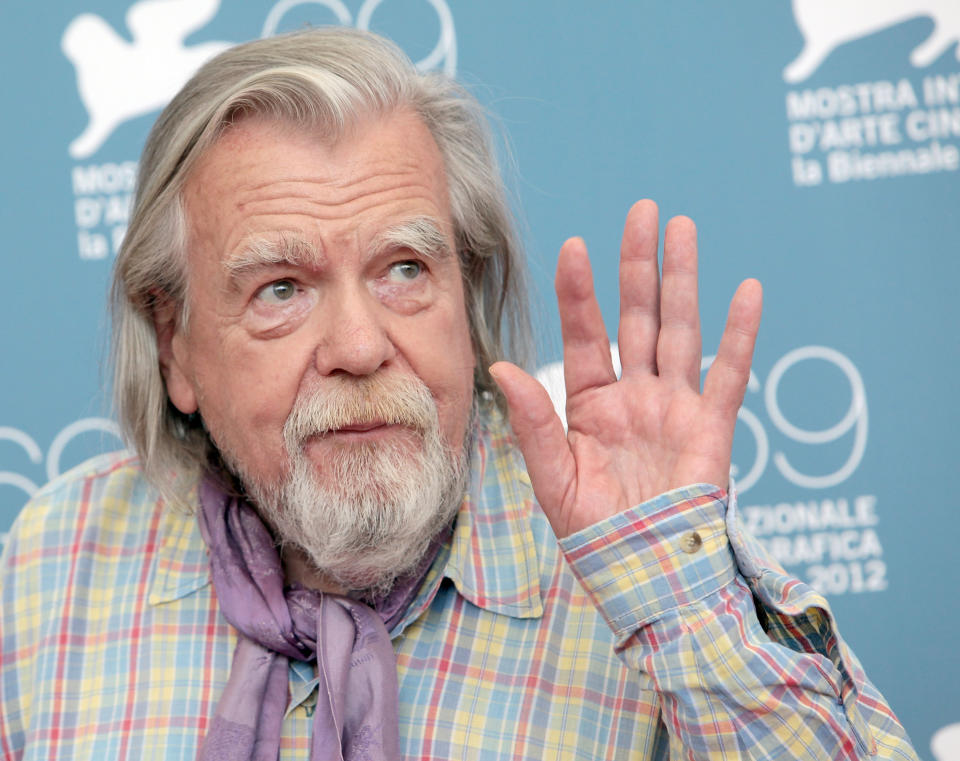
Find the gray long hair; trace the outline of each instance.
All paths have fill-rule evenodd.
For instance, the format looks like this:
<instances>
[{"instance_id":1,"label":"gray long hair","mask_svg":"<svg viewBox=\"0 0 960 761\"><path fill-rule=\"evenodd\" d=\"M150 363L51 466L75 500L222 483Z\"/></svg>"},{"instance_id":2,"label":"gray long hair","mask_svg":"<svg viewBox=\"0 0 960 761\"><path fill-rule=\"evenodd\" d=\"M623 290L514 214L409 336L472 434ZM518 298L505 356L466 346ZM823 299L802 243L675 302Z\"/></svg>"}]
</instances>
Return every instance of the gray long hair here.
<instances>
[{"instance_id":1,"label":"gray long hair","mask_svg":"<svg viewBox=\"0 0 960 761\"><path fill-rule=\"evenodd\" d=\"M531 343L523 255L516 236L482 108L463 88L444 76L418 73L406 56L390 42L371 34L342 28L326 28L259 40L230 48L204 65L163 111L149 135L140 162L132 216L115 266L112 288L115 408L124 433L141 457L147 477L174 499L217 457L211 441L198 418L181 414L168 400L160 369L153 317L159 299L175 304L182 324L187 320L187 227L182 200L183 185L199 156L215 142L227 125L246 114L260 114L316 128L333 141L359 119L377 117L400 107L412 108L429 128L445 163L456 240L476 361L475 390L499 395L487 369L492 362L509 355L523 365L530 361Z\"/></svg>"}]
</instances>

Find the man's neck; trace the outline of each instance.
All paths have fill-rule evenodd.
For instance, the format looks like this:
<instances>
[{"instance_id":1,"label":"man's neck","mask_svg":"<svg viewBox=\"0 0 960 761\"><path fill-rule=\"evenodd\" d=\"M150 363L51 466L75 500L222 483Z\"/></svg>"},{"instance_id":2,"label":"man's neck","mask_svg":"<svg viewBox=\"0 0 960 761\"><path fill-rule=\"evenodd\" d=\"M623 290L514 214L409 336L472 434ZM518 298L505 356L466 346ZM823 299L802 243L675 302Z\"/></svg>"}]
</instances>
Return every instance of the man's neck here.
<instances>
[{"instance_id":1,"label":"man's neck","mask_svg":"<svg viewBox=\"0 0 960 761\"><path fill-rule=\"evenodd\" d=\"M302 551L296 548L288 546L282 549L281 555L286 585L296 582L306 588L321 592L342 595L346 595L348 590L314 569Z\"/></svg>"}]
</instances>

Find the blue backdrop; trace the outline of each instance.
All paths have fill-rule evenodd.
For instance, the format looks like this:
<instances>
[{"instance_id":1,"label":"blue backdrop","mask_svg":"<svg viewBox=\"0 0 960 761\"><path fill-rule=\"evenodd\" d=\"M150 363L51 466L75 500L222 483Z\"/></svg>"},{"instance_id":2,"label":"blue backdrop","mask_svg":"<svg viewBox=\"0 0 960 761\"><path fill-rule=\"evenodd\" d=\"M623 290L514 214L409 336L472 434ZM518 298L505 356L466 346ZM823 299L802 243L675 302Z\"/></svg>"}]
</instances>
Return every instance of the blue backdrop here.
<instances>
[{"instance_id":1,"label":"blue backdrop","mask_svg":"<svg viewBox=\"0 0 960 761\"><path fill-rule=\"evenodd\" d=\"M551 285L555 252L567 236L587 239L611 336L615 334L617 247L626 210L640 196L657 199L663 216L688 213L700 228L705 354L715 349L729 297L742 277L755 276L765 283L767 305L750 388L741 414L734 457L746 520L786 566L828 594L842 629L907 726L923 758L960 759L958 558L953 490L960 413L953 392L960 356L956 334L960 187L960 18L955 0L928 1L920 15L913 0L697 3L433 0L64 0L55 4L8 3L2 11L4 194L0 217L6 238L0 308L0 534L37 486L97 451L119 447L107 400L105 291L116 246L122 238L138 152L157 111L202 60L231 43L308 24L337 23L373 29L396 39L422 66L454 72L491 109L502 137L502 157L527 242L536 293L543 382L554 384L560 343Z\"/></svg>"}]
</instances>

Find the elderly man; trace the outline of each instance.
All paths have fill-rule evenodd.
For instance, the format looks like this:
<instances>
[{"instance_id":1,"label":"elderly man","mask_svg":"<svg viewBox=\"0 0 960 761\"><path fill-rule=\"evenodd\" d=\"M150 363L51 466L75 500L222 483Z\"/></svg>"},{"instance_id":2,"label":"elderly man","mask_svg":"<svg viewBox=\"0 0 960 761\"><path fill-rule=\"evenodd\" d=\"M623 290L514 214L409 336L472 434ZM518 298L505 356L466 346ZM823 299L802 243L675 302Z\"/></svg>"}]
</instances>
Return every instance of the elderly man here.
<instances>
[{"instance_id":1,"label":"elderly man","mask_svg":"<svg viewBox=\"0 0 960 761\"><path fill-rule=\"evenodd\" d=\"M43 489L18 520L4 559L0 748L12 758L396 759L795 758L915 758L903 730L838 634L822 597L776 568L738 527L735 500L725 492L735 418L746 384L760 313L760 286L749 280L736 293L719 350L700 393L695 230L689 219L673 219L665 229L662 285L657 265L658 210L642 201L627 216L621 254L620 381L614 374L583 241L570 239L560 252L556 284L563 329L569 431L564 431L545 391L516 365L496 361L509 349L522 358L527 336L521 261L478 106L449 80L419 75L391 45L368 34L317 30L234 47L205 66L164 111L145 146L133 216L115 275L115 391L119 416L137 452L96 458Z\"/></svg>"}]
</instances>

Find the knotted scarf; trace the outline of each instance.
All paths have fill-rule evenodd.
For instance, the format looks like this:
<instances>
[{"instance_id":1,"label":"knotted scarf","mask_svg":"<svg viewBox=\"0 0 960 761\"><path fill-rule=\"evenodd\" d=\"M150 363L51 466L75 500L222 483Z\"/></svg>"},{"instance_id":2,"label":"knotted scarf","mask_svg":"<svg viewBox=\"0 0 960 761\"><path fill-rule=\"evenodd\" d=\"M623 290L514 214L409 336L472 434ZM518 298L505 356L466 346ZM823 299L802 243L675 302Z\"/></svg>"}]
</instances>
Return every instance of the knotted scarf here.
<instances>
[{"instance_id":1,"label":"knotted scarf","mask_svg":"<svg viewBox=\"0 0 960 761\"><path fill-rule=\"evenodd\" d=\"M377 610L350 598L307 589L296 583L285 587L282 563L273 538L254 508L242 499L227 494L209 475L200 485L200 529L210 552L211 576L223 616L239 633L230 673L199 757L205 761L277 761L283 720L288 704L288 658L317 662L318 702L314 715L310 757L314 760L377 761L399 759L396 662L388 631L397 623L414 597L442 542L438 537L418 571L397 583L386 598L376 603Z\"/></svg>"}]
</instances>

